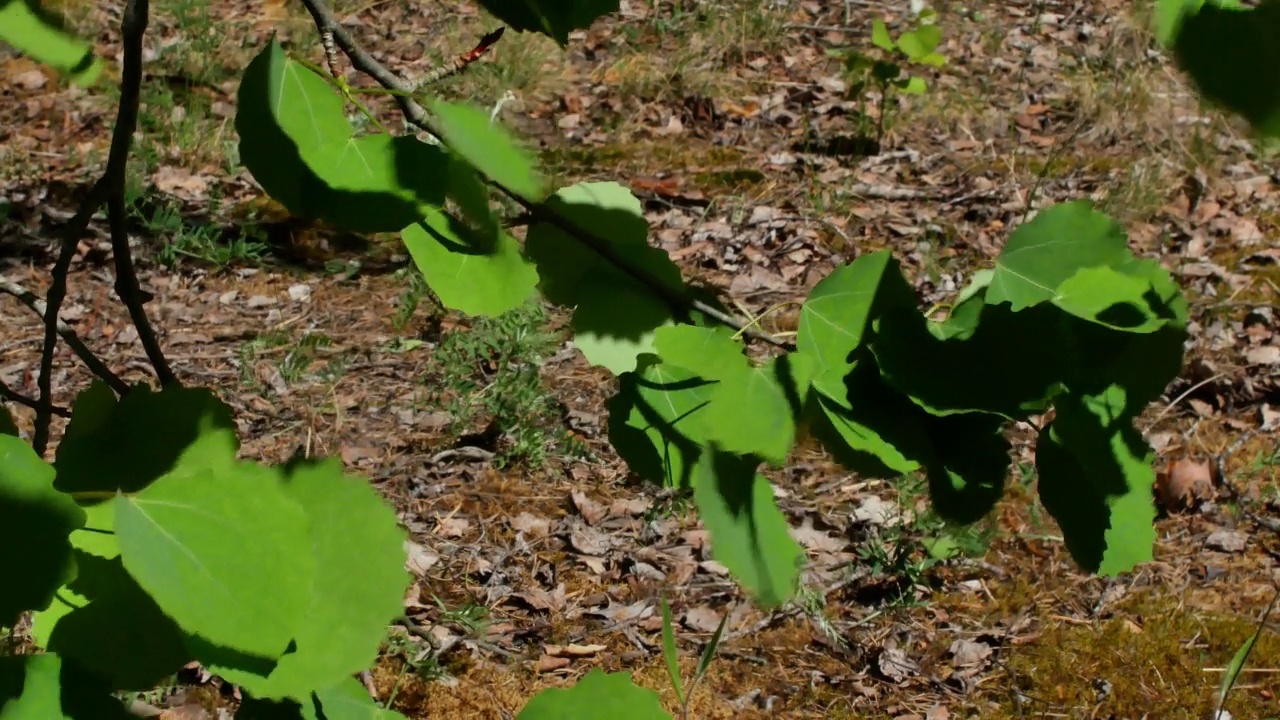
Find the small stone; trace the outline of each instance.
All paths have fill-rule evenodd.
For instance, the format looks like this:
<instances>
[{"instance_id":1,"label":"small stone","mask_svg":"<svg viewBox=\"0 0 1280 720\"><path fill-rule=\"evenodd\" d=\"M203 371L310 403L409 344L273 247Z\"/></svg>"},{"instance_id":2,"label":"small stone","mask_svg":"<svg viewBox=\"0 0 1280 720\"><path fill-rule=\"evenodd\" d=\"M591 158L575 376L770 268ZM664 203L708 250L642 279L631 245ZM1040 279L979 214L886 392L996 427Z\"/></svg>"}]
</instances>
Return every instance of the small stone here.
<instances>
[{"instance_id":1,"label":"small stone","mask_svg":"<svg viewBox=\"0 0 1280 720\"><path fill-rule=\"evenodd\" d=\"M311 297L312 291L311 287L305 284L296 284L288 287L288 296L295 302L304 303L309 301Z\"/></svg>"},{"instance_id":2,"label":"small stone","mask_svg":"<svg viewBox=\"0 0 1280 720\"><path fill-rule=\"evenodd\" d=\"M253 309L267 307L275 304L276 302L273 298L263 295L253 295L247 302L247 306Z\"/></svg>"},{"instance_id":3,"label":"small stone","mask_svg":"<svg viewBox=\"0 0 1280 720\"><path fill-rule=\"evenodd\" d=\"M1236 553L1244 550L1247 544L1247 539L1245 535L1239 532L1230 530L1219 530L1210 534L1206 540L1206 547L1212 550L1230 553Z\"/></svg>"}]
</instances>

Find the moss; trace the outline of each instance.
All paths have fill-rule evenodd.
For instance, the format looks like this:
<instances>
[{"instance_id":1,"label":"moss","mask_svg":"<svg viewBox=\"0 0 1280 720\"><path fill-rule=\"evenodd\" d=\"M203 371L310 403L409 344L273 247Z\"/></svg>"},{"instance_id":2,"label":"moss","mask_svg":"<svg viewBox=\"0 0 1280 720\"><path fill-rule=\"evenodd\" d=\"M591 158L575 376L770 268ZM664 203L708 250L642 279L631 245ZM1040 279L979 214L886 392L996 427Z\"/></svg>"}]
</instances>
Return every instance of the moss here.
<instances>
[{"instance_id":1,"label":"moss","mask_svg":"<svg viewBox=\"0 0 1280 720\"><path fill-rule=\"evenodd\" d=\"M1005 678L988 686L985 698L999 708L982 713L992 720L1034 717L1196 718L1208 715L1224 674L1209 669L1224 667L1256 628L1251 619L1190 607L1181 596L1143 590L1114 607L1107 618L1094 622L1069 621L1052 614L1033 642L1008 650L1004 660ZM1265 632L1255 647L1227 704L1236 717L1261 718L1276 712L1275 694L1280 688L1273 674L1249 674L1247 668L1274 668L1280 665L1280 638ZM1012 585L994 610L992 619L1013 617L1037 596L1043 598L1043 590L1025 582ZM1110 683L1109 693L1101 697L1098 686L1103 680ZM1020 709L1013 698L1015 689L1024 696Z\"/></svg>"}]
</instances>

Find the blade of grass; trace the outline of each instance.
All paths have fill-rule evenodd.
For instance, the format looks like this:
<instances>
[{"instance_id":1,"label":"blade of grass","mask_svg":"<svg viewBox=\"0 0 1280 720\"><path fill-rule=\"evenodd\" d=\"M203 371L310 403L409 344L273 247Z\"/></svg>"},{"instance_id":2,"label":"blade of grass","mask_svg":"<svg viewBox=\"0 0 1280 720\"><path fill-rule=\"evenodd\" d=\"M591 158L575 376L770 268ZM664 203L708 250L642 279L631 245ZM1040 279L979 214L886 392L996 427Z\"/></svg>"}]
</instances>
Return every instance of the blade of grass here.
<instances>
[{"instance_id":1,"label":"blade of grass","mask_svg":"<svg viewBox=\"0 0 1280 720\"><path fill-rule=\"evenodd\" d=\"M1277 590L1262 616L1255 631L1237 651L1228 665L1220 689L1216 709L1213 715L1214 720L1223 717L1223 710L1226 699L1236 681L1264 628L1268 618L1280 596L1280 589Z\"/></svg>"},{"instance_id":2,"label":"blade of grass","mask_svg":"<svg viewBox=\"0 0 1280 720\"><path fill-rule=\"evenodd\" d=\"M671 613L668 603L663 598L661 605L663 622L662 630L664 653L668 673L679 702L683 706L685 702L684 690L679 668L677 651Z\"/></svg>"}]
</instances>

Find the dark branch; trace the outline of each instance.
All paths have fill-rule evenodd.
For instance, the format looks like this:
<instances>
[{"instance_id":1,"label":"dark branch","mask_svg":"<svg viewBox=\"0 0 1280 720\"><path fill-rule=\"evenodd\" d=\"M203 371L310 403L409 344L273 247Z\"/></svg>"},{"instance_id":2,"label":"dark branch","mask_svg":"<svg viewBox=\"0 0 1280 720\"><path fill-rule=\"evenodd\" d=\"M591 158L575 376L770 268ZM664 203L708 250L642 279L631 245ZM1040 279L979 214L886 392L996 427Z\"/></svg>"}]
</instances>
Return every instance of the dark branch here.
<instances>
[{"instance_id":1,"label":"dark branch","mask_svg":"<svg viewBox=\"0 0 1280 720\"><path fill-rule=\"evenodd\" d=\"M34 409L38 409L39 405L38 401L18 393L9 388L1 379L0 382L0 398L6 399L12 402ZM60 406L52 406L52 413L68 419L71 414L69 410Z\"/></svg>"},{"instance_id":2,"label":"dark branch","mask_svg":"<svg viewBox=\"0 0 1280 720\"><path fill-rule=\"evenodd\" d=\"M788 350L793 349L791 344L750 328L744 323L709 304L693 297L686 291L671 287L646 269L631 262L617 253L611 243L539 204L531 202L491 179L486 179L491 185L520 205L530 215L557 228L578 241L662 298L678 316L688 316L690 311L697 311L748 336ZM440 139L441 134L432 123L423 107L407 94L413 91L413 86L384 66L357 44L352 36L340 25L324 0L303 0L321 34L331 32L338 47L347 55L355 69L371 77L383 87L407 95L395 94L396 101L409 123Z\"/></svg>"},{"instance_id":3,"label":"dark branch","mask_svg":"<svg viewBox=\"0 0 1280 720\"><path fill-rule=\"evenodd\" d=\"M144 308L145 299L141 290L132 259L126 223L125 190L127 161L137 124L143 69L143 41L148 22L150 0L129 0L122 22L122 32L124 48L120 104L105 176L108 180L109 194L107 200L109 224L116 274L115 290L122 303L126 306L144 349L162 385L174 384L177 380L164 356Z\"/></svg>"},{"instance_id":4,"label":"dark branch","mask_svg":"<svg viewBox=\"0 0 1280 720\"><path fill-rule=\"evenodd\" d=\"M56 331L93 374L107 383L118 394L123 395L129 391L129 385L112 371L89 349L72 329L59 319L56 324ZM49 310L47 303L32 292L3 276L0 276L0 291L14 296L46 322L48 322Z\"/></svg>"}]
</instances>

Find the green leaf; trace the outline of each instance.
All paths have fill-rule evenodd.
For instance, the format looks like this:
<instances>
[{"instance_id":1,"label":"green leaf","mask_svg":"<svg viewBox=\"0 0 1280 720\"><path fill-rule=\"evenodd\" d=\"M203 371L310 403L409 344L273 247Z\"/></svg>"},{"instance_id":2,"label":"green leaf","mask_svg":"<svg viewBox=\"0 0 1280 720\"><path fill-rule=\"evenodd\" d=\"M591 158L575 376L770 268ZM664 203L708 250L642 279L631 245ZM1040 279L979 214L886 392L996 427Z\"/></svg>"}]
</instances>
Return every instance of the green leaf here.
<instances>
[{"instance_id":1,"label":"green leaf","mask_svg":"<svg viewBox=\"0 0 1280 720\"><path fill-rule=\"evenodd\" d=\"M928 89L927 83L923 78L916 76L911 76L895 83L900 92L913 95L921 95L926 93Z\"/></svg>"},{"instance_id":2,"label":"green leaf","mask_svg":"<svg viewBox=\"0 0 1280 720\"><path fill-rule=\"evenodd\" d=\"M1155 535L1153 524L1156 512L1153 497L1154 472L1150 466L1154 454L1128 419L1108 421L1104 408L1115 404L1117 389L1100 397L1058 403L1056 417L1048 429L1040 433L1036 454L1040 496L1047 511L1057 520L1069 551L1082 569L1112 577L1151 559Z\"/></svg>"},{"instance_id":3,"label":"green leaf","mask_svg":"<svg viewBox=\"0 0 1280 720\"><path fill-rule=\"evenodd\" d=\"M235 459L235 442L224 432L209 432L198 438L165 475L140 492L115 498L116 531L124 566L135 580L180 627L211 642L241 652L267 657L279 657L293 638L296 619L309 610L314 567L307 517L302 507L280 488L277 471Z\"/></svg>"},{"instance_id":4,"label":"green leaf","mask_svg":"<svg viewBox=\"0 0 1280 720\"><path fill-rule=\"evenodd\" d=\"M1161 317L1160 307L1153 307L1147 296L1152 290L1151 283L1142 277L1126 274L1116 269L1102 266L1082 269L1059 284L1052 303L1070 314L1112 328L1128 332L1149 333L1164 327L1173 318L1169 316Z\"/></svg>"},{"instance_id":5,"label":"green leaf","mask_svg":"<svg viewBox=\"0 0 1280 720\"><path fill-rule=\"evenodd\" d=\"M888 477L917 471L932 455L927 436L925 412L908 398L885 383L872 359L868 357L858 362L841 380L845 389L837 399L820 393L810 415L810 425L815 435L836 460L849 469L871 477Z\"/></svg>"},{"instance_id":6,"label":"green leaf","mask_svg":"<svg viewBox=\"0 0 1280 720\"><path fill-rule=\"evenodd\" d=\"M735 339L733 331L722 326L704 327L681 324L661 327L655 332L654 347L663 362L684 368L707 380L720 380L734 373L740 373L749 367L743 345Z\"/></svg>"},{"instance_id":7,"label":"green leaf","mask_svg":"<svg viewBox=\"0 0 1280 720\"><path fill-rule=\"evenodd\" d=\"M880 17L873 20L871 40L873 45L887 52L893 52L897 47L889 33L886 23Z\"/></svg>"},{"instance_id":8,"label":"green leaf","mask_svg":"<svg viewBox=\"0 0 1280 720\"><path fill-rule=\"evenodd\" d=\"M20 52L30 56L40 63L51 66L59 72L70 76L70 81L75 85L86 87L94 83L103 69L103 61L94 54L92 45L80 39L66 30L61 20L41 7L33 0L6 0L0 3L0 39Z\"/></svg>"},{"instance_id":9,"label":"green leaf","mask_svg":"<svg viewBox=\"0 0 1280 720\"><path fill-rule=\"evenodd\" d=\"M630 673L607 673L595 667L575 685L567 689L552 688L542 691L529 702L517 716L517 720L596 720L607 717L616 720L670 720L671 716L664 711L657 693L637 686L632 682Z\"/></svg>"},{"instance_id":10,"label":"green leaf","mask_svg":"<svg viewBox=\"0 0 1280 720\"><path fill-rule=\"evenodd\" d=\"M0 657L0 718L7 720L129 720L134 717L110 693L110 689L98 680L52 654L31 654L19 656Z\"/></svg>"},{"instance_id":11,"label":"green leaf","mask_svg":"<svg viewBox=\"0 0 1280 720\"><path fill-rule=\"evenodd\" d=\"M431 288L447 307L472 315L495 317L521 305L535 293L538 280L536 270L523 256L515 239L495 227L493 236L487 236L436 209L426 209L425 219L404 229L401 236L415 263Z\"/></svg>"},{"instance_id":12,"label":"green leaf","mask_svg":"<svg viewBox=\"0 0 1280 720\"><path fill-rule=\"evenodd\" d=\"M1014 311L1052 300L1063 282L1085 268L1119 266L1131 259L1123 230L1111 218L1093 209L1087 201L1074 201L1053 206L1040 211L1033 220L1015 230L998 258L985 301L991 304L1010 303Z\"/></svg>"},{"instance_id":13,"label":"green leaf","mask_svg":"<svg viewBox=\"0 0 1280 720\"><path fill-rule=\"evenodd\" d=\"M784 463L794 441L797 421L802 413L817 362L813 356L801 352L776 357L763 367L742 367L724 377L715 387L704 419L709 438L727 451L742 455L754 454L777 463Z\"/></svg>"},{"instance_id":14,"label":"green leaf","mask_svg":"<svg viewBox=\"0 0 1280 720\"><path fill-rule=\"evenodd\" d=\"M70 497L54 489L54 470L35 453L25 442L13 435L0 435L0 564L8 579L0 585L0 625L12 625L23 611L48 608L58 587L71 578L75 573L70 533L84 524L85 515Z\"/></svg>"},{"instance_id":15,"label":"green leaf","mask_svg":"<svg viewBox=\"0 0 1280 720\"><path fill-rule=\"evenodd\" d=\"M181 455L202 433L219 431L227 433L234 448L234 424L229 407L217 399L210 389L170 386L156 392L141 384L119 402L105 385L96 384L77 398L67 432L57 448L55 487L64 492L130 493L138 491L173 468Z\"/></svg>"},{"instance_id":16,"label":"green leaf","mask_svg":"<svg viewBox=\"0 0 1280 720\"><path fill-rule=\"evenodd\" d=\"M608 241L616 253L633 264L645 268L673 290L682 290L684 285L679 269L662 250L649 246L647 242L648 226L639 201L629 189L615 182L579 183L559 190L545 202L545 208L580 229ZM531 224L526 240L526 252L537 265L541 291L550 302L571 307L578 305L580 287L588 280L613 280L634 282L574 237L549 222L540 221Z\"/></svg>"},{"instance_id":17,"label":"green leaf","mask_svg":"<svg viewBox=\"0 0 1280 720\"><path fill-rule=\"evenodd\" d=\"M1171 2L1162 3L1159 32L1172 46L1177 64L1189 77L1204 98L1244 117L1259 136L1280 138L1280 1L1264 0L1251 9L1238 2L1187 0L1175 11Z\"/></svg>"},{"instance_id":18,"label":"green leaf","mask_svg":"<svg viewBox=\"0 0 1280 720\"><path fill-rule=\"evenodd\" d=\"M7 435L15 437L19 437L19 431L8 408L2 403L0 403L0 435Z\"/></svg>"},{"instance_id":19,"label":"green leaf","mask_svg":"<svg viewBox=\"0 0 1280 720\"><path fill-rule=\"evenodd\" d=\"M730 617L730 613L725 613L718 624L716 629L704 649L695 670L695 678L700 678L707 672L718 648L724 630Z\"/></svg>"},{"instance_id":20,"label":"green leaf","mask_svg":"<svg viewBox=\"0 0 1280 720\"><path fill-rule=\"evenodd\" d=\"M888 314L878 322L878 334L871 347L885 380L933 415L944 415L968 412L994 413L1010 419L1022 419L1045 410L1051 398L1061 390L1064 359L1059 325L1063 313L1051 305L1037 306L1022 312L1013 312L1006 305L984 305L976 321L967 312L953 324L944 323L935 332L917 311L902 311Z\"/></svg>"},{"instance_id":21,"label":"green leaf","mask_svg":"<svg viewBox=\"0 0 1280 720\"><path fill-rule=\"evenodd\" d=\"M522 0L516 3L505 0L479 0L479 4L501 21L516 30L538 32L550 37L563 47L567 44L570 31L588 28L596 19L619 10L619 0Z\"/></svg>"},{"instance_id":22,"label":"green leaf","mask_svg":"<svg viewBox=\"0 0 1280 720\"><path fill-rule=\"evenodd\" d=\"M916 304L914 292L906 282L890 252L886 250L862 255L851 264L838 268L815 286L802 305L797 337L797 348L802 353L817 359L814 387L834 400L845 395L842 378L852 366L855 354L872 330L872 321L889 308L915 310Z\"/></svg>"},{"instance_id":23,"label":"green leaf","mask_svg":"<svg viewBox=\"0 0 1280 720\"><path fill-rule=\"evenodd\" d=\"M379 134L356 137L345 113L343 98L328 81L287 56L274 38L250 63L239 87L236 120L241 160L266 192L296 215L322 219L354 232L398 231L423 217L425 207L443 205L449 183L450 158L444 150L410 137Z\"/></svg>"},{"instance_id":24,"label":"green leaf","mask_svg":"<svg viewBox=\"0 0 1280 720\"><path fill-rule=\"evenodd\" d=\"M313 695L300 703L295 701L272 701L254 697L245 698L236 714L236 720L404 720L404 716L397 712L379 707L370 697L363 685L353 678L347 678L336 684L316 691Z\"/></svg>"},{"instance_id":25,"label":"green leaf","mask_svg":"<svg viewBox=\"0 0 1280 720\"><path fill-rule=\"evenodd\" d=\"M913 61L920 62L937 48L941 40L941 29L935 25L922 25L915 30L904 33L897 39L897 44L904 54Z\"/></svg>"},{"instance_id":26,"label":"green leaf","mask_svg":"<svg viewBox=\"0 0 1280 720\"><path fill-rule=\"evenodd\" d=\"M579 287L580 301L570 324L574 332L574 344L591 364L605 367L616 375L636 369L638 358L646 354L657 354L654 342L656 330L674 324L669 305L636 283L617 278L611 282L604 279L586 281Z\"/></svg>"},{"instance_id":27,"label":"green leaf","mask_svg":"<svg viewBox=\"0 0 1280 720\"><path fill-rule=\"evenodd\" d=\"M759 460L739 457L712 448L702 454L694 470L694 496L702 519L710 535L712 557L727 568L763 608L778 607L794 595L803 551L790 534L786 518L777 507L769 481L755 471Z\"/></svg>"},{"instance_id":28,"label":"green leaf","mask_svg":"<svg viewBox=\"0 0 1280 720\"><path fill-rule=\"evenodd\" d=\"M32 639L43 648L75 660L86 669L109 681L113 688L146 690L177 671L193 657L180 630L126 572L119 558L119 548L114 530L114 504L108 501L85 505L85 525L69 536L75 549L77 573L74 579L58 590L49 609L33 614Z\"/></svg>"},{"instance_id":29,"label":"green leaf","mask_svg":"<svg viewBox=\"0 0 1280 720\"><path fill-rule=\"evenodd\" d=\"M491 121L488 112L473 106L437 100L433 106L443 140L450 149L485 176L531 202L541 202L547 195L546 184L535 169L535 160L532 153L520 146L499 123Z\"/></svg>"},{"instance_id":30,"label":"green leaf","mask_svg":"<svg viewBox=\"0 0 1280 720\"><path fill-rule=\"evenodd\" d=\"M310 530L310 556L315 559L314 581L307 590L308 606L301 616L291 619L295 649L281 658L269 679L269 690L257 690L256 696L305 699L316 686L326 687L374 664L386 628L403 610L403 597L410 580L404 566L404 533L398 526L394 512L367 482L344 475L339 460L304 465L290 474L284 492L305 510ZM360 688L366 701L369 695Z\"/></svg>"},{"instance_id":31,"label":"green leaf","mask_svg":"<svg viewBox=\"0 0 1280 720\"><path fill-rule=\"evenodd\" d=\"M643 371L623 374L619 379L619 391L607 402L610 442L636 475L668 487L687 488L693 485L693 468L707 435L703 417L715 384L682 368L665 364L647 366Z\"/></svg>"}]
</instances>

